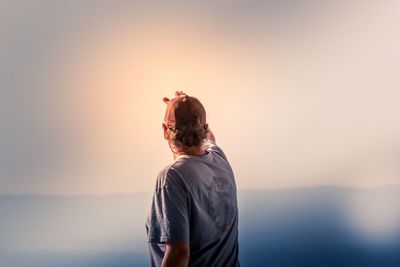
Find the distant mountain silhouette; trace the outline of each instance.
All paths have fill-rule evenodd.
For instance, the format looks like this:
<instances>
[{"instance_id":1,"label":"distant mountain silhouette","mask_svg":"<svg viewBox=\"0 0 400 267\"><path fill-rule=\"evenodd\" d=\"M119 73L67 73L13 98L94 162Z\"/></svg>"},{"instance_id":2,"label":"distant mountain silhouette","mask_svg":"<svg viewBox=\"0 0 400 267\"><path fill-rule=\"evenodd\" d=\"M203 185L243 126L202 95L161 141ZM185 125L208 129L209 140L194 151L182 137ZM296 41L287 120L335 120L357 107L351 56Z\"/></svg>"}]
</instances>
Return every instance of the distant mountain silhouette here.
<instances>
[{"instance_id":1,"label":"distant mountain silhouette","mask_svg":"<svg viewBox=\"0 0 400 267\"><path fill-rule=\"evenodd\" d=\"M295 188L274 190L252 191L239 191L240 258L242 266L319 267L400 267L400 193L400 186L386 187L361 189L338 187ZM104 196L48 196L26 195L0 195L0 267L62 267L66 266L83 267L101 267L148 266L144 223L151 197L147 192L136 194L119 194Z\"/></svg>"}]
</instances>

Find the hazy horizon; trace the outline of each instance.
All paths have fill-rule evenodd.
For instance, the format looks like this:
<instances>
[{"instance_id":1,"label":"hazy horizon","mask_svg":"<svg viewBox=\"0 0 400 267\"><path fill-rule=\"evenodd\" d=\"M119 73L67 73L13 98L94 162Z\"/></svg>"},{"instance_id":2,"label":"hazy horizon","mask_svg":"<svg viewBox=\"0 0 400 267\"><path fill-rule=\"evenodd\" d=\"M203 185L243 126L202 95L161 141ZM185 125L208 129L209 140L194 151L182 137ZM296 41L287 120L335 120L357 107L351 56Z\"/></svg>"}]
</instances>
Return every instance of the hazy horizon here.
<instances>
[{"instance_id":1,"label":"hazy horizon","mask_svg":"<svg viewBox=\"0 0 400 267\"><path fill-rule=\"evenodd\" d=\"M250 189L242 188L238 189L238 192L257 192L286 190L305 189L338 189L361 190L383 189L388 188L396 188L400 187L400 184L386 184L388 185L368 186L363 186L329 185L322 185L306 186L276 187L272 188ZM148 194L152 194L155 192L150 190L148 191L143 191L121 192L115 192L100 194L87 193L77 194L73 194L63 193L59 194L45 193L0 193L0 196L28 196L51 197L105 197L123 195Z\"/></svg>"},{"instance_id":2,"label":"hazy horizon","mask_svg":"<svg viewBox=\"0 0 400 267\"><path fill-rule=\"evenodd\" d=\"M347 266L358 267L396 267L400 259L400 210L398 206L400 199L400 186L394 187L360 189L327 187L319 188L297 188L277 190L239 191L239 245L240 261L243 266L322 267L330 266L339 267ZM8 196L0 195L0 212L3 216L0 225L0 267L52 267L56 266L101 267L149 266L144 222L148 211L147 207L151 199L151 193L135 193L104 196Z\"/></svg>"}]
</instances>

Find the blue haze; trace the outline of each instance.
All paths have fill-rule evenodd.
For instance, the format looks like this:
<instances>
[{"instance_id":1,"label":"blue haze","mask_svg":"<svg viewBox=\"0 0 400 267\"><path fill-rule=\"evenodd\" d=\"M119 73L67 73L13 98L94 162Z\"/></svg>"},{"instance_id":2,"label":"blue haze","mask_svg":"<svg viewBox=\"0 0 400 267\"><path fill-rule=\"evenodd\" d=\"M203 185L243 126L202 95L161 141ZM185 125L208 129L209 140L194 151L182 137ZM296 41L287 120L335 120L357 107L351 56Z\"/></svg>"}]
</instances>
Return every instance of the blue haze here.
<instances>
[{"instance_id":1,"label":"blue haze","mask_svg":"<svg viewBox=\"0 0 400 267\"><path fill-rule=\"evenodd\" d=\"M240 219L240 257L242 266L313 267L400 267L400 221L397 221L391 235L383 240L375 241L363 236L348 219L348 211L355 197L375 200L382 205L388 204L381 199L389 199L400 203L400 186L362 189L335 187L299 188L257 191L239 191ZM99 267L148 266L144 227L145 216L151 196L145 193L102 196L49 196L27 195L0 195L0 267L62 267L66 266L85 267ZM399 220L400 209L392 215L392 219Z\"/></svg>"}]
</instances>

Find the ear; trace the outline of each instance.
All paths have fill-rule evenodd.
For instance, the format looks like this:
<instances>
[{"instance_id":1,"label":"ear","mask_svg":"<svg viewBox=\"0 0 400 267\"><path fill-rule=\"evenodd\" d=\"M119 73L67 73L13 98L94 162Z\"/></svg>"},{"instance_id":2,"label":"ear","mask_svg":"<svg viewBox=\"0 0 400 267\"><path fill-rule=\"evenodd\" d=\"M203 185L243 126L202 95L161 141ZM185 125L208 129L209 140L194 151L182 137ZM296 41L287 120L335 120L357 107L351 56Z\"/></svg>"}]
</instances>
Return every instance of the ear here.
<instances>
[{"instance_id":1,"label":"ear","mask_svg":"<svg viewBox=\"0 0 400 267\"><path fill-rule=\"evenodd\" d=\"M203 127L207 134L209 131L209 129L208 124L205 124Z\"/></svg>"},{"instance_id":2,"label":"ear","mask_svg":"<svg viewBox=\"0 0 400 267\"><path fill-rule=\"evenodd\" d=\"M168 140L169 139L167 126L166 125L165 123L162 123L163 132L164 136L164 139Z\"/></svg>"}]
</instances>

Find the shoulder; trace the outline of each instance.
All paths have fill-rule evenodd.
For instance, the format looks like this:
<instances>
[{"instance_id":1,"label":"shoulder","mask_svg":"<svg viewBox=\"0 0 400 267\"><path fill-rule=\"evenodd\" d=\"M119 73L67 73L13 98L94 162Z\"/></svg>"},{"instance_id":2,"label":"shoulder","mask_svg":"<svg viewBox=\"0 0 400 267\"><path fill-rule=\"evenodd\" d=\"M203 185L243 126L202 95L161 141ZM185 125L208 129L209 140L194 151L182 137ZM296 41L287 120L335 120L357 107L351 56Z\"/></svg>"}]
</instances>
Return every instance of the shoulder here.
<instances>
[{"instance_id":1,"label":"shoulder","mask_svg":"<svg viewBox=\"0 0 400 267\"><path fill-rule=\"evenodd\" d=\"M163 168L159 173L157 177L156 184L156 190L170 186L183 186L182 178L177 169L176 168L176 163L172 163Z\"/></svg>"},{"instance_id":2,"label":"shoulder","mask_svg":"<svg viewBox=\"0 0 400 267\"><path fill-rule=\"evenodd\" d=\"M204 144L204 148L208 151L214 152L215 153L222 157L223 159L227 161L227 158L224 152L220 146L218 146L215 142L210 140L206 140Z\"/></svg>"}]
</instances>

